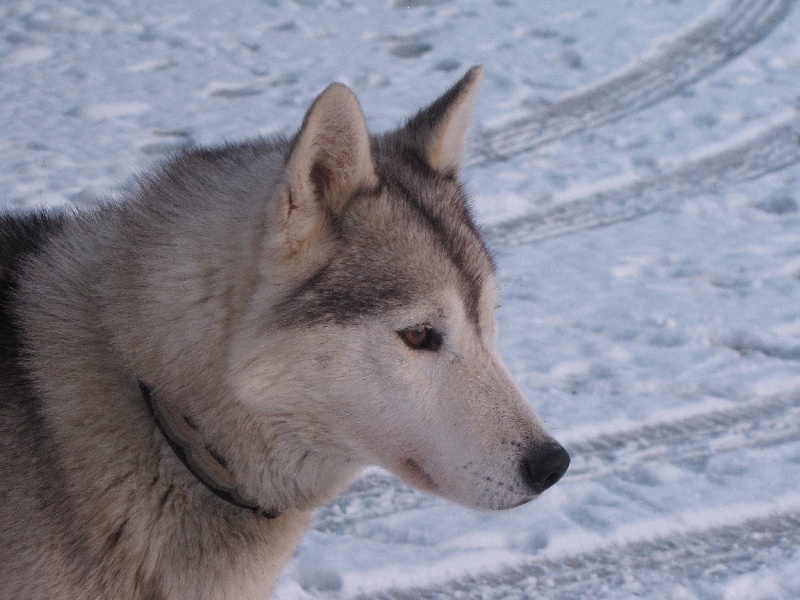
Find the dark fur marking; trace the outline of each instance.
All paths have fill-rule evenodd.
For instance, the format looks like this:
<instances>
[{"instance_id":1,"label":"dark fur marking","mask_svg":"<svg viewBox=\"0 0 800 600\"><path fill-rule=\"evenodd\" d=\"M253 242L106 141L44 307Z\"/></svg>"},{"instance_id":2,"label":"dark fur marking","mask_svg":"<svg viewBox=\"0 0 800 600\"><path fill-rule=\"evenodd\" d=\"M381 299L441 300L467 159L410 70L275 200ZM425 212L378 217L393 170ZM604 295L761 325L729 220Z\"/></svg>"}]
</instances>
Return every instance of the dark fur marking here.
<instances>
[{"instance_id":1,"label":"dark fur marking","mask_svg":"<svg viewBox=\"0 0 800 600\"><path fill-rule=\"evenodd\" d=\"M349 282L340 277L331 269L323 269L285 301L278 306L279 324L311 323L330 320L339 324L345 324L365 316L379 313L392 308L402 306L408 295L407 287L399 281L393 281L388 278L377 278L367 281Z\"/></svg>"},{"instance_id":2,"label":"dark fur marking","mask_svg":"<svg viewBox=\"0 0 800 600\"><path fill-rule=\"evenodd\" d=\"M402 146L398 152L398 156L421 180L427 178L449 182L459 187L458 193L459 199L457 206L447 207L453 210L453 214L459 223L466 226L478 240L490 262L492 270L496 270L491 254L485 244L472 214L469 198L464 192L455 172L441 173L434 170L417 150L408 146ZM422 204L417 197L414 202ZM391 160L386 165L392 166ZM385 176L388 169L382 172ZM412 193L411 197L416 198Z\"/></svg>"},{"instance_id":3,"label":"dark fur marking","mask_svg":"<svg viewBox=\"0 0 800 600\"><path fill-rule=\"evenodd\" d=\"M359 271L362 264L349 264L350 260L356 261L369 260L364 257L347 257L337 256L297 288L282 302L276 306L274 315L277 325L288 326L327 321L343 324L350 322L367 315L376 314L394 307L402 306L408 299L408 286L389 269L381 276L353 280L350 275Z\"/></svg>"},{"instance_id":4,"label":"dark fur marking","mask_svg":"<svg viewBox=\"0 0 800 600\"><path fill-rule=\"evenodd\" d=\"M455 228L434 212L419 199L419 195L414 193L411 188L398 178L385 176L389 186L405 199L407 203L427 226L458 270L464 284L467 288L464 298L467 303L467 309L470 320L479 328L479 305L482 288L484 281L482 272L478 266L474 265L467 254L466 245L476 243L483 244L475 229L474 225L466 212L457 216L460 222L468 226L475 235L473 239L466 239L455 230Z\"/></svg>"},{"instance_id":5,"label":"dark fur marking","mask_svg":"<svg viewBox=\"0 0 800 600\"><path fill-rule=\"evenodd\" d=\"M107 540L103 550L104 554L111 552L115 548L124 532L125 527L128 523L128 519L126 517L112 534L111 534Z\"/></svg>"},{"instance_id":6,"label":"dark fur marking","mask_svg":"<svg viewBox=\"0 0 800 600\"><path fill-rule=\"evenodd\" d=\"M227 460L218 453L208 444L206 444L205 447L211 457L221 466L226 470L228 465Z\"/></svg>"},{"instance_id":7,"label":"dark fur marking","mask_svg":"<svg viewBox=\"0 0 800 600\"><path fill-rule=\"evenodd\" d=\"M39 212L22 216L0 215L0 429L9 448L13 448L14 453L0 457L0 461L14 460L13 467L3 461L0 469L10 474L11 480L4 480L3 486L15 486L13 472L25 469L28 481L39 481L43 484L26 487L25 503L44 516L43 522L49 526L46 542L67 561L74 576L79 579L93 579L105 557L99 556L86 536L74 527L77 512L60 458L62 454L49 425L42 414L42 405L34 390L25 361L28 355L24 333L21 328L16 297L28 258L40 252L50 238L56 236L63 226L65 219L62 215ZM18 491L3 488L0 492L0 502L18 501ZM43 542L41 536L30 540L34 544Z\"/></svg>"}]
</instances>

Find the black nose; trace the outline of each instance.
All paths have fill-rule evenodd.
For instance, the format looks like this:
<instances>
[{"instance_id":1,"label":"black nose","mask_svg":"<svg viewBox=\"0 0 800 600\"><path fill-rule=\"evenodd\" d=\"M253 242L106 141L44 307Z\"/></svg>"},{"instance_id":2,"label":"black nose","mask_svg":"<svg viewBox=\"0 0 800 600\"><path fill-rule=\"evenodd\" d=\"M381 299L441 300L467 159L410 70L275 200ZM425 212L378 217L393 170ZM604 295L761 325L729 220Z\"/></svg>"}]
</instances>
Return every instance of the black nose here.
<instances>
[{"instance_id":1,"label":"black nose","mask_svg":"<svg viewBox=\"0 0 800 600\"><path fill-rule=\"evenodd\" d=\"M530 450L523 459L521 467L523 479L531 490L536 494L540 494L560 480L566 471L570 463L570 456L563 447L554 441L536 446Z\"/></svg>"}]
</instances>

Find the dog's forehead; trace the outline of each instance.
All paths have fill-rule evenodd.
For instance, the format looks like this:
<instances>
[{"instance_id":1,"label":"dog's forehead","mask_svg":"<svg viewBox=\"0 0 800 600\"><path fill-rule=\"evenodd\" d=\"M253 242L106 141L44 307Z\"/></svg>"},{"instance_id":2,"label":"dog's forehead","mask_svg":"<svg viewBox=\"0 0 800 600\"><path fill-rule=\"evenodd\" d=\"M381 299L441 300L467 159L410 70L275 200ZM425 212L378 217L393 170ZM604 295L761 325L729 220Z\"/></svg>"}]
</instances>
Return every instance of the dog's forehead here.
<instances>
[{"instance_id":1,"label":"dog's forehead","mask_svg":"<svg viewBox=\"0 0 800 600\"><path fill-rule=\"evenodd\" d=\"M401 174L380 172L382 185L379 197L367 203L364 218L366 227L373 230L370 236L377 241L377 246L369 250L381 256L381 262L395 264L394 273L414 286L416 292L424 294L434 286L456 287L464 300L469 317L478 324L481 305L489 294L494 302L494 263L475 226L467 205L467 199L462 187L455 178L439 177L407 170Z\"/></svg>"},{"instance_id":2,"label":"dog's forehead","mask_svg":"<svg viewBox=\"0 0 800 600\"><path fill-rule=\"evenodd\" d=\"M479 330L494 302L494 264L470 216L462 186L453 178L436 176L419 166L382 168L380 158L375 162L381 186L376 190L368 190L352 201L345 213L332 224L336 231L337 248L331 261L294 291L277 308L277 319L284 324L332 320L339 323L352 322L363 317L401 309L426 300L433 301L440 291L455 289L463 301L467 317Z\"/></svg>"}]
</instances>

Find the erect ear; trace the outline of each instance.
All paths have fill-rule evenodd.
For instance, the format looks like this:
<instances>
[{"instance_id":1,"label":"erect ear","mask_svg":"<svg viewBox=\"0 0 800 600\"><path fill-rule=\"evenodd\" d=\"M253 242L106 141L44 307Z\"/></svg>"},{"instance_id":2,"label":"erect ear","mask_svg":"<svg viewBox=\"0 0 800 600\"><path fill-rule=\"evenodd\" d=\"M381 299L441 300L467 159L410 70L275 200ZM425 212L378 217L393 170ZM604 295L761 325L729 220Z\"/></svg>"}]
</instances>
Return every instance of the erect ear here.
<instances>
[{"instance_id":1,"label":"erect ear","mask_svg":"<svg viewBox=\"0 0 800 600\"><path fill-rule=\"evenodd\" d=\"M369 135L358 101L348 87L334 82L320 94L309 109L291 149L286 167L281 210L282 226L293 249L306 242L308 237L325 225L326 220L343 212L348 202L358 190L377 186L377 180L371 159Z\"/></svg>"},{"instance_id":2,"label":"erect ear","mask_svg":"<svg viewBox=\"0 0 800 600\"><path fill-rule=\"evenodd\" d=\"M477 95L478 85L482 77L483 70L481 66L474 66L454 86L427 108L423 109L408 122L403 131L420 151L428 164L435 170L446 175L453 175L458 171L462 159L465 137L470 124L473 110Z\"/></svg>"}]
</instances>

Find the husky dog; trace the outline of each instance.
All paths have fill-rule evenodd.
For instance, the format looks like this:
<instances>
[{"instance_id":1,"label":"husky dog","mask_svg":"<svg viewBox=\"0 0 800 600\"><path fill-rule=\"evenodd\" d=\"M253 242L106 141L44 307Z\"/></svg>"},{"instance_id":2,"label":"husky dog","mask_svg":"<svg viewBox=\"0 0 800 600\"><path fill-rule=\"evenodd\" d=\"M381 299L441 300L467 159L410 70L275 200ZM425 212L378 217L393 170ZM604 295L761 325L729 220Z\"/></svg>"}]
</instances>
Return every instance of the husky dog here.
<instances>
[{"instance_id":1,"label":"husky dog","mask_svg":"<svg viewBox=\"0 0 800 600\"><path fill-rule=\"evenodd\" d=\"M506 509L530 501L556 482L568 468L569 455L549 436L510 377L495 347L495 268L472 220L457 172L482 69L475 67L444 95L396 131L370 137L357 100L345 86L333 83L314 101L294 139L269 139L183 152L139 182L123 200L78 214L5 216L0 225L0 599L261 599L268 594L317 508L343 489L367 465L381 465L416 487L476 509Z\"/></svg>"}]
</instances>

